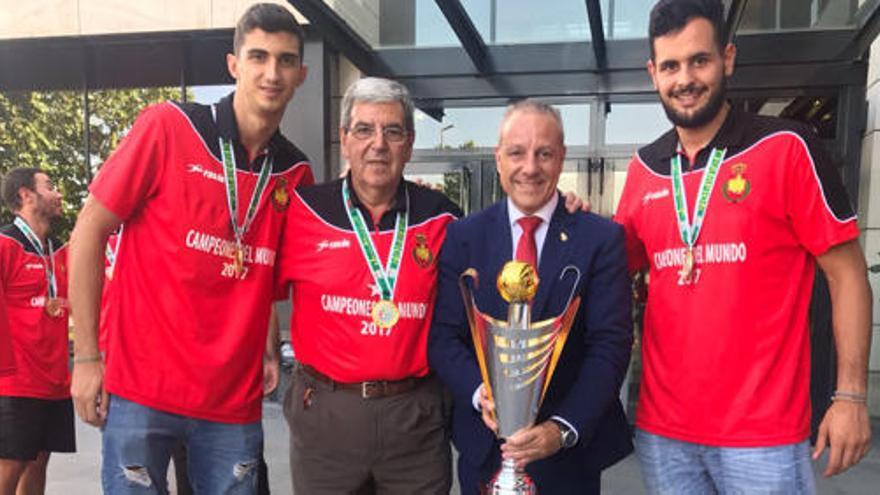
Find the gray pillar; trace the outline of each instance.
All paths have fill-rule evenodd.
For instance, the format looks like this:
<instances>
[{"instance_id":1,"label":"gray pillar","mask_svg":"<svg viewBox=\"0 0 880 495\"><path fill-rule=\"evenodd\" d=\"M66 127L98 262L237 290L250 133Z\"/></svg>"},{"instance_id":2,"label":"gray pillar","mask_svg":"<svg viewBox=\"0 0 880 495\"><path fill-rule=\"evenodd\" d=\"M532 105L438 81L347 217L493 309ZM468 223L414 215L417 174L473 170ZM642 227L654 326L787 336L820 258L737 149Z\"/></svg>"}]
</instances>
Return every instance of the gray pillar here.
<instances>
[{"instance_id":1,"label":"gray pillar","mask_svg":"<svg viewBox=\"0 0 880 495\"><path fill-rule=\"evenodd\" d=\"M280 127L283 134L308 155L311 162L313 172L317 183L323 182L328 178L329 154L329 93L327 89L328 80L326 76L327 64L327 51L323 41L309 36L305 42L304 61L308 68L308 75L305 81L296 92L286 111Z\"/></svg>"}]
</instances>

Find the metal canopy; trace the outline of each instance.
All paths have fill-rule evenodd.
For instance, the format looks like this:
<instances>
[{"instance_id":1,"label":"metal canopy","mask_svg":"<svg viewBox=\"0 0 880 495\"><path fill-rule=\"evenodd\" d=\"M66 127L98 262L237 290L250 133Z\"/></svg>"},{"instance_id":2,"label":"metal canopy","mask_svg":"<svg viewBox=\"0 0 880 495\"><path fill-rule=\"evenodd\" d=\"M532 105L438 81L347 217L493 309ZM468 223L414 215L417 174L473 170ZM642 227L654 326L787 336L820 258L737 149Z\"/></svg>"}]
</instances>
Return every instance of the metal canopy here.
<instances>
[{"instance_id":1,"label":"metal canopy","mask_svg":"<svg viewBox=\"0 0 880 495\"><path fill-rule=\"evenodd\" d=\"M308 19L312 26L320 26L321 33L326 42L337 51L344 54L359 70L370 75L390 75L387 69L377 59L374 52L366 41L359 35L331 8L323 0L288 0L289 3Z\"/></svg>"},{"instance_id":2,"label":"metal canopy","mask_svg":"<svg viewBox=\"0 0 880 495\"><path fill-rule=\"evenodd\" d=\"M477 99L509 100L529 96L578 97L613 95L646 95L654 92L644 68L649 54L646 40L606 39L598 0L585 0L591 33L591 41L487 46L459 0L435 0L461 42L461 46L437 48L373 48L332 8L322 0L287 0L311 21L306 27L307 43L324 43L354 63L364 74L391 77L408 84L420 107L435 117L442 116L443 107ZM223 58L231 49L232 30L220 30L14 40L0 40L0 91L44 89L94 89L155 86L199 85L231 83ZM733 91L816 89L864 84L865 64L862 56L880 29L880 0L867 0L858 11L855 28L788 32L767 32L738 36L737 71L730 85ZM730 0L728 11L728 25L734 33L747 0Z\"/></svg>"},{"instance_id":3,"label":"metal canopy","mask_svg":"<svg viewBox=\"0 0 880 495\"><path fill-rule=\"evenodd\" d=\"M492 70L492 62L486 44L463 6L459 0L435 0L438 6L458 38L474 66L481 75L488 75Z\"/></svg>"},{"instance_id":4,"label":"metal canopy","mask_svg":"<svg viewBox=\"0 0 880 495\"><path fill-rule=\"evenodd\" d=\"M874 40L880 32L880 0L866 0L860 7L855 16L856 24L858 32L846 50L842 53L841 57L852 58L858 58L863 56L867 51Z\"/></svg>"},{"instance_id":5,"label":"metal canopy","mask_svg":"<svg viewBox=\"0 0 880 495\"><path fill-rule=\"evenodd\" d=\"M733 42L743 14L747 6L748 0L732 0L728 11L725 25L727 38L729 42Z\"/></svg>"},{"instance_id":6,"label":"metal canopy","mask_svg":"<svg viewBox=\"0 0 880 495\"><path fill-rule=\"evenodd\" d=\"M596 61L596 65L599 70L604 70L608 67L606 43L599 0L586 0L586 4L591 35L593 51Z\"/></svg>"}]
</instances>

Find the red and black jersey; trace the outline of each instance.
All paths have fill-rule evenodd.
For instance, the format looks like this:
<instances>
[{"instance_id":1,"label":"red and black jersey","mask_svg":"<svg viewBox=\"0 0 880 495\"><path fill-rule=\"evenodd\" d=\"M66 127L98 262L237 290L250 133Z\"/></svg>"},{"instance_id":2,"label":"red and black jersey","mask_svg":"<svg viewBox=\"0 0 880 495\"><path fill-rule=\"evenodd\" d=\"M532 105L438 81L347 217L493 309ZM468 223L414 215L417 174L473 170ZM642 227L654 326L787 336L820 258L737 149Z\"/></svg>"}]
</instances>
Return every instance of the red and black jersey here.
<instances>
[{"instance_id":1,"label":"red and black jersey","mask_svg":"<svg viewBox=\"0 0 880 495\"><path fill-rule=\"evenodd\" d=\"M409 218L398 277L393 299L400 312L400 320L389 329L380 328L372 321L371 312L380 295L349 220L342 199L343 179L298 190L288 214L280 265L282 283L293 283L293 309L291 320L291 339L298 360L340 382L349 383L373 380L394 380L427 375L426 345L436 293L437 259L446 231L446 225L461 215L460 210L440 192L402 180L392 209L385 213L377 226L350 187L351 200L362 212L383 268L386 264L393 239L396 214L408 206Z\"/></svg>"},{"instance_id":2,"label":"red and black jersey","mask_svg":"<svg viewBox=\"0 0 880 495\"><path fill-rule=\"evenodd\" d=\"M631 162L616 218L625 228L631 269L649 268L649 288L642 349L643 367L637 425L650 433L702 444L725 446L772 446L802 441L810 434L810 359L808 317L816 256L859 235L855 217L835 168L812 132L801 124L732 110L714 140L698 154L695 165L682 174L690 216L711 148L727 148L695 248L696 268L691 282L680 274L686 251L676 223L669 162L678 151L675 130L639 151Z\"/></svg>"},{"instance_id":3,"label":"red and black jersey","mask_svg":"<svg viewBox=\"0 0 880 495\"><path fill-rule=\"evenodd\" d=\"M0 282L15 362L15 371L13 375L0 378L0 396L26 397L55 400L69 397L70 377L68 369L68 312L66 307L58 318L46 313L46 304L48 297L48 283L44 258L33 247L18 227L11 224L0 228ZM67 289L66 248L57 239L53 239L55 272L57 283L58 297L66 301Z\"/></svg>"},{"instance_id":4,"label":"red and black jersey","mask_svg":"<svg viewBox=\"0 0 880 495\"><path fill-rule=\"evenodd\" d=\"M13 343L10 334L9 322L6 310L4 288L0 284L0 377L10 375L15 372L15 359L13 349Z\"/></svg>"},{"instance_id":5,"label":"red and black jersey","mask_svg":"<svg viewBox=\"0 0 880 495\"><path fill-rule=\"evenodd\" d=\"M233 423L255 422L261 417L262 365L281 232L295 185L314 181L305 155L276 131L265 150L251 162L240 142L230 94L216 105L216 122L208 105L165 103L146 108L114 154L105 163L90 188L94 198L125 222L124 234L118 250L112 290L108 291L103 322L107 336L106 383L107 391L149 407L196 418ZM265 155L271 156L272 171L251 227L243 237L244 271L236 273L233 254L235 243L227 201L219 142L220 137L231 141L236 155L239 211L238 225L242 222Z\"/></svg>"}]
</instances>

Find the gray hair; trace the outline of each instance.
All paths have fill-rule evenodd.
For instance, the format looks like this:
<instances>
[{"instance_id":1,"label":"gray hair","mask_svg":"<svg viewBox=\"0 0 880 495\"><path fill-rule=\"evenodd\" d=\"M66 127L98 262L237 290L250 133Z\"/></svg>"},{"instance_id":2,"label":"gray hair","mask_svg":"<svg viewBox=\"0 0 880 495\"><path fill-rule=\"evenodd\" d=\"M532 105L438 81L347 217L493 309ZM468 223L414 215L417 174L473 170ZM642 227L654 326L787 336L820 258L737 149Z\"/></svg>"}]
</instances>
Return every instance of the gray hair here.
<instances>
[{"instance_id":1,"label":"gray hair","mask_svg":"<svg viewBox=\"0 0 880 495\"><path fill-rule=\"evenodd\" d=\"M351 124L351 112L355 102L367 103L378 103L397 102L401 104L404 114L406 131L410 133L414 132L414 104L407 88L403 85L395 81L383 78L370 77L359 79L348 88L342 101L340 116L340 124L342 128L348 130Z\"/></svg>"},{"instance_id":2,"label":"gray hair","mask_svg":"<svg viewBox=\"0 0 880 495\"><path fill-rule=\"evenodd\" d=\"M551 117L555 122L559 130L560 136L560 140L564 145L564 129L560 111L550 104L527 98L513 103L508 106L503 116L499 130L498 142L501 143L502 135L504 129L509 119L517 112L530 112L545 115Z\"/></svg>"}]
</instances>

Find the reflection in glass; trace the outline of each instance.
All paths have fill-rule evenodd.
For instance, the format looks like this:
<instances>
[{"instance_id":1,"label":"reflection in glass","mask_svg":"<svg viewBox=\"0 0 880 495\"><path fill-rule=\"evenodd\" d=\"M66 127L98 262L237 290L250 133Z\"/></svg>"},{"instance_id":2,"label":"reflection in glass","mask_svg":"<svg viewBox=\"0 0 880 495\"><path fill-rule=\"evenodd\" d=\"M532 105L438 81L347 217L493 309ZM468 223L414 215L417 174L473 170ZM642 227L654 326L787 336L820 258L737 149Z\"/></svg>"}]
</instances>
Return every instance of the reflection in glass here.
<instances>
[{"instance_id":1,"label":"reflection in glass","mask_svg":"<svg viewBox=\"0 0 880 495\"><path fill-rule=\"evenodd\" d=\"M469 201L471 185L470 175L467 168L462 167L456 170L448 171L426 172L409 173L405 171L405 179L419 183L441 192L463 210L464 214L470 213L470 205Z\"/></svg>"}]
</instances>

